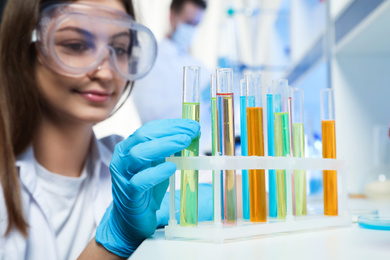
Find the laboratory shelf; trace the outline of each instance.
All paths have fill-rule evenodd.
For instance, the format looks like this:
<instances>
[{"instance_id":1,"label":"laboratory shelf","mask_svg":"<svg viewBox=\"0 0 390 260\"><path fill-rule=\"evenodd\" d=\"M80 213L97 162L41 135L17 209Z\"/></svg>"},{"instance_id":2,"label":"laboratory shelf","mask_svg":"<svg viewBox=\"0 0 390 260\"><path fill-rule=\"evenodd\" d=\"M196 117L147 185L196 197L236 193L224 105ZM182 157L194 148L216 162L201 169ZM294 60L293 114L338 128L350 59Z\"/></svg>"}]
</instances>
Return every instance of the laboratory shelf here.
<instances>
[{"instance_id":1,"label":"laboratory shelf","mask_svg":"<svg viewBox=\"0 0 390 260\"><path fill-rule=\"evenodd\" d=\"M387 69L390 65L390 35L387 28L390 23L390 0L331 0L330 5L330 11L328 23L329 27L324 29L313 44L309 45L300 59L294 62L285 75L291 85L304 88L305 98L309 96L312 103L307 103L307 114L313 122L313 128L318 132L317 112L313 103L317 99L316 92L321 84L335 89L336 129L338 158L343 158L351 165L348 174L348 192L355 193L363 193L365 182L368 176L373 173L373 132L375 127L388 125L390 120L388 113L390 106L387 98L390 94L390 90L386 84L390 79ZM305 95L309 92L313 95Z\"/></svg>"},{"instance_id":2,"label":"laboratory shelf","mask_svg":"<svg viewBox=\"0 0 390 260\"><path fill-rule=\"evenodd\" d=\"M390 22L390 1L377 0L373 1L360 1L362 0L353 2L350 8L345 11L337 20L335 24L335 36L336 46L335 51L336 55L368 55L383 54L385 53L390 54L390 39L388 30ZM353 14L354 9L357 14Z\"/></svg>"},{"instance_id":3,"label":"laboratory shelf","mask_svg":"<svg viewBox=\"0 0 390 260\"><path fill-rule=\"evenodd\" d=\"M287 79L290 85L295 84L299 80L300 80L314 68L324 57L324 50L323 46L324 42L324 35L320 34L311 46L306 52L301 59L291 66L291 68L287 71L286 75L286 79Z\"/></svg>"},{"instance_id":4,"label":"laboratory shelf","mask_svg":"<svg viewBox=\"0 0 390 260\"><path fill-rule=\"evenodd\" d=\"M385 0L374 0L370 1L362 0L349 1L349 3L342 12L331 21L331 25L334 30L334 46L335 54L339 55L346 54L363 54L390 53L390 37L386 37L388 34L388 26L390 23L390 2ZM285 77L288 79L290 84L293 84L307 73L322 59L327 59L325 51L326 33L324 29L315 39L313 43L303 52L300 59L295 62L287 72Z\"/></svg>"}]
</instances>

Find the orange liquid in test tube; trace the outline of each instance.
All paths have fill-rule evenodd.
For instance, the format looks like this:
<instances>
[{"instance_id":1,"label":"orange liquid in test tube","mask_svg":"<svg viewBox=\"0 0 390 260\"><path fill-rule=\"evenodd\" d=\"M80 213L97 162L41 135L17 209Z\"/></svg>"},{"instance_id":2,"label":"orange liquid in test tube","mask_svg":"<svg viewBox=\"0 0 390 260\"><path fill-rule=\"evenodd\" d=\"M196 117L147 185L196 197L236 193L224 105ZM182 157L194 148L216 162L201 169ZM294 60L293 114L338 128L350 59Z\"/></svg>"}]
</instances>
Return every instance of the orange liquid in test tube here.
<instances>
[{"instance_id":1,"label":"orange liquid in test tube","mask_svg":"<svg viewBox=\"0 0 390 260\"><path fill-rule=\"evenodd\" d=\"M250 222L265 222L267 221L265 179L265 170L259 170L249 170L249 178ZM247 107L247 118L248 152L248 156L264 156L264 148L263 125L263 111L262 107Z\"/></svg>"},{"instance_id":2,"label":"orange liquid in test tube","mask_svg":"<svg viewBox=\"0 0 390 260\"><path fill-rule=\"evenodd\" d=\"M331 170L323 170L323 179L324 201L324 211L325 215L335 216L338 215L338 209L337 186L337 171ZM323 158L331 158L336 159L336 148L335 125L335 120L322 120L322 131L323 153Z\"/></svg>"}]
</instances>

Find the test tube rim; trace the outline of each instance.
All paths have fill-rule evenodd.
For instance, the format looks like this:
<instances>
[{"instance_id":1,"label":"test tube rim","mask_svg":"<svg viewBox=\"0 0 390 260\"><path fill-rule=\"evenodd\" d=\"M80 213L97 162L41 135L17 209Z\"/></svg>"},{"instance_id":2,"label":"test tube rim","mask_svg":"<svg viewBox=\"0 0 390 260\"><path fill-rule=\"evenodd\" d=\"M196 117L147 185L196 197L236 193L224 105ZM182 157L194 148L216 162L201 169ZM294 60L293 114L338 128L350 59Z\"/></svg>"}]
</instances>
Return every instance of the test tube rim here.
<instances>
[{"instance_id":1,"label":"test tube rim","mask_svg":"<svg viewBox=\"0 0 390 260\"><path fill-rule=\"evenodd\" d=\"M296 88L292 88L292 94L293 92L292 99L293 105L292 118L292 122L293 124L297 123L304 123L304 92L302 88L294 87ZM297 102L295 96L296 91L299 91L301 96L300 101L300 116L301 120L298 122L296 120L296 109L295 102Z\"/></svg>"},{"instance_id":2,"label":"test tube rim","mask_svg":"<svg viewBox=\"0 0 390 260\"><path fill-rule=\"evenodd\" d=\"M198 66L183 66L183 103L199 103L200 101L200 87L199 89L200 81L200 74L201 68ZM191 71L196 74L196 82L193 87L192 91L188 91L189 89L187 86L187 71Z\"/></svg>"},{"instance_id":3,"label":"test tube rim","mask_svg":"<svg viewBox=\"0 0 390 260\"><path fill-rule=\"evenodd\" d=\"M321 119L322 121L331 120L335 120L335 96L334 89L332 88L325 88L320 90L320 97L321 115ZM325 103L325 97L327 92L328 94L328 101L326 105ZM326 117L325 108L329 109ZM331 98L329 100L329 94Z\"/></svg>"},{"instance_id":4,"label":"test tube rim","mask_svg":"<svg viewBox=\"0 0 390 260\"><path fill-rule=\"evenodd\" d=\"M245 75L246 92L246 96L254 96L255 100L254 107L262 107L263 101L262 96L263 98L262 78L263 78L262 74L258 73L251 73ZM253 91L250 91L249 85L249 81L250 79L254 80L254 82ZM249 99L247 99L247 107L251 107L251 105L249 105Z\"/></svg>"},{"instance_id":5,"label":"test tube rim","mask_svg":"<svg viewBox=\"0 0 390 260\"><path fill-rule=\"evenodd\" d=\"M220 94L232 94L234 90L233 83L233 70L230 68L220 68L216 70L216 89L217 95ZM227 79L227 86L221 86L220 79L221 74L225 74Z\"/></svg>"},{"instance_id":6,"label":"test tube rim","mask_svg":"<svg viewBox=\"0 0 390 260\"><path fill-rule=\"evenodd\" d=\"M279 103L275 101L276 95L280 95L280 112L288 112L288 100L290 93L289 89L288 80L286 79L274 79L272 82L272 92L274 100L274 112L276 112L276 107ZM284 82L281 85L280 82Z\"/></svg>"}]
</instances>

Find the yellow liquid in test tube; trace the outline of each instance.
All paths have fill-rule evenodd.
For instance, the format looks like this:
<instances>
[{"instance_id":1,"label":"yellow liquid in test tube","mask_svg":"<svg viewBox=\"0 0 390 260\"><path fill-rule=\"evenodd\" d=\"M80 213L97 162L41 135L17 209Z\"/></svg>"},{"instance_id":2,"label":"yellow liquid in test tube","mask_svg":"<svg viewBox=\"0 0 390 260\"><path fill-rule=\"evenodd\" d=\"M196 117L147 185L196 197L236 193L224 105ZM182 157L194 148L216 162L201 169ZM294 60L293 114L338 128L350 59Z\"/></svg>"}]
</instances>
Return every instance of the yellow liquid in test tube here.
<instances>
[{"instance_id":1,"label":"yellow liquid in test tube","mask_svg":"<svg viewBox=\"0 0 390 260\"><path fill-rule=\"evenodd\" d=\"M323 170L323 179L324 201L324 215L337 216L338 214L338 207L337 184L337 171L331 170ZM336 148L335 125L335 120L322 120L322 131L323 153L323 158L336 158Z\"/></svg>"},{"instance_id":2,"label":"yellow liquid in test tube","mask_svg":"<svg viewBox=\"0 0 390 260\"><path fill-rule=\"evenodd\" d=\"M180 215L180 225L185 226L192 226L197 225L198 221L198 170L181 170L181 192ZM183 118L195 120L199 122L199 103L183 103ZM185 157L199 156L199 136L194 138L191 143L186 149L182 150L182 156Z\"/></svg>"},{"instance_id":3,"label":"yellow liquid in test tube","mask_svg":"<svg viewBox=\"0 0 390 260\"><path fill-rule=\"evenodd\" d=\"M217 94L222 101L223 117L224 138L224 140L222 140L224 149L224 155L231 156L235 156L235 146L234 127L233 98L233 94ZM234 222L237 220L236 197L236 176L235 170L225 170L225 206L225 214L227 222Z\"/></svg>"},{"instance_id":4,"label":"yellow liquid in test tube","mask_svg":"<svg viewBox=\"0 0 390 260\"><path fill-rule=\"evenodd\" d=\"M265 170L257 169L259 170L249 170L249 177L250 211L250 222L267 222L266 202L265 175ZM248 156L264 156L264 148L263 125L263 107L247 107L247 114L248 148Z\"/></svg>"}]
</instances>

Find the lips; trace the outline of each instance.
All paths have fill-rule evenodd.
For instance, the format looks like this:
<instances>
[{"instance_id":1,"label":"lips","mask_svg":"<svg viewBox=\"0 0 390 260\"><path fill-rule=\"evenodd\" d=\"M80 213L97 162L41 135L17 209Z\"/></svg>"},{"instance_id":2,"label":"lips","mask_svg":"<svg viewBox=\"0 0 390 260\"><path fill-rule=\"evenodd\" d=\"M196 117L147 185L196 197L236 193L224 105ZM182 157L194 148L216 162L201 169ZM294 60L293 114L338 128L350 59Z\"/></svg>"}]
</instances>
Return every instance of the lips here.
<instances>
[{"instance_id":1,"label":"lips","mask_svg":"<svg viewBox=\"0 0 390 260\"><path fill-rule=\"evenodd\" d=\"M92 90L88 91L77 91L75 92L81 95L81 96L89 101L97 103L101 103L105 102L109 100L112 94L108 92Z\"/></svg>"}]
</instances>

